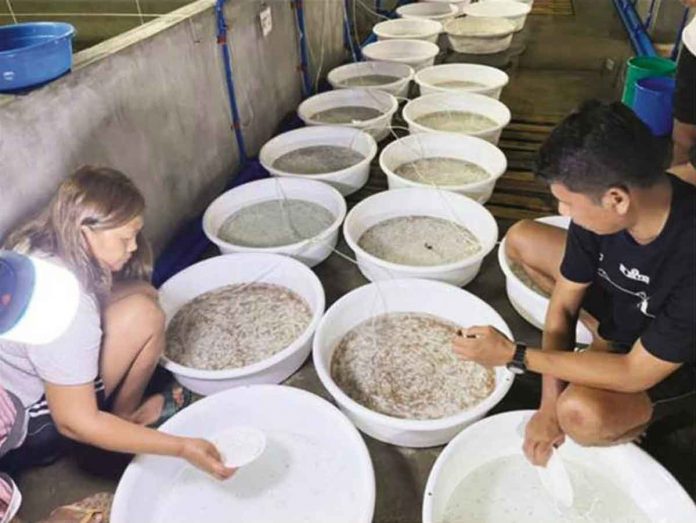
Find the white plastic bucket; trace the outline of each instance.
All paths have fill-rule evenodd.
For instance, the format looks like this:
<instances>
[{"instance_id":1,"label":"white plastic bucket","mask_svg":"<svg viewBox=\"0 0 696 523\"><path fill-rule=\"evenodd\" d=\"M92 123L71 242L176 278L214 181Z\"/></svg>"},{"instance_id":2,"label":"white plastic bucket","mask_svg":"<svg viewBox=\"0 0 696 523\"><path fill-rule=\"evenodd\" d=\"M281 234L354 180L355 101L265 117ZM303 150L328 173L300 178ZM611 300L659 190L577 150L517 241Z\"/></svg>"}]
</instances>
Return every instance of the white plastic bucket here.
<instances>
[{"instance_id":1,"label":"white plastic bucket","mask_svg":"<svg viewBox=\"0 0 696 523\"><path fill-rule=\"evenodd\" d=\"M461 194L438 189L417 187L385 191L369 197L354 206L348 214L343 227L344 238L355 254L361 272L369 281L378 281L405 278L420 278L440 281L463 287L477 275L484 257L493 249L498 238L498 228L495 220L489 211L477 202ZM405 216L429 216L449 220L467 227L481 243L481 250L469 258L449 264L434 266L408 266L385 261L366 252L358 244L360 237L371 227L387 219Z\"/></svg>"},{"instance_id":2,"label":"white plastic bucket","mask_svg":"<svg viewBox=\"0 0 696 523\"><path fill-rule=\"evenodd\" d=\"M523 29L527 16L531 10L531 6L525 3L512 0L487 0L468 5L462 8L462 12L468 16L477 17L498 17L505 18L512 22L515 26L514 31L516 32Z\"/></svg>"},{"instance_id":3,"label":"white plastic bucket","mask_svg":"<svg viewBox=\"0 0 696 523\"><path fill-rule=\"evenodd\" d=\"M172 277L163 284L159 292L160 303L166 315L167 325L181 307L203 293L228 285L255 282L275 284L291 289L306 301L312 312L312 320L303 333L289 346L265 360L240 368L221 370L207 370L188 367L177 363L163 355L160 363L174 375L179 383L197 393L206 395L237 386L255 384L277 384L291 376L303 363L309 354L313 335L324 312L325 298L323 287L316 275L304 265L289 257L272 254L248 253L217 256L192 265Z\"/></svg>"},{"instance_id":4,"label":"white plastic bucket","mask_svg":"<svg viewBox=\"0 0 696 523\"><path fill-rule=\"evenodd\" d=\"M241 185L224 193L210 204L203 216L203 230L207 237L216 244L222 253L243 253L256 252L278 254L290 256L311 267L316 265L328 257L337 243L339 230L346 213L346 203L339 191L327 184L319 181L285 177L275 177ZM318 204L332 213L335 219L331 226L316 236L299 242L284 246L264 248L236 245L223 240L217 235L220 228L231 214L253 204L283 198L298 199Z\"/></svg>"},{"instance_id":5,"label":"white plastic bucket","mask_svg":"<svg viewBox=\"0 0 696 523\"><path fill-rule=\"evenodd\" d=\"M353 328L372 317L386 313L405 312L428 313L456 323L465 327L478 324L490 324L511 338L511 333L505 322L495 310L476 296L454 286L426 280L411 279L389 281L370 284L355 289L338 300L327 312L317 330L313 345L313 363L323 385L341 409L361 431L378 440L395 445L420 448L440 445L447 442L466 426L482 417L504 397L512 384L513 376L505 367L496 367L496 387L490 396L472 408L451 416L432 420L415 420L392 417L369 409L356 402L340 389L331 376L330 370L332 356L341 339ZM374 308L367 304L378 304Z\"/></svg>"},{"instance_id":6,"label":"white plastic bucket","mask_svg":"<svg viewBox=\"0 0 696 523\"><path fill-rule=\"evenodd\" d=\"M359 87L360 89L375 90L380 90L386 92L395 96L404 98L408 96L408 91L410 83L414 76L414 72L413 68L406 64L393 62L384 62L369 61L365 62L356 62L342 65L333 69L328 73L327 80L334 89L351 88L342 83L349 79L370 75L384 75L398 77L399 79L391 83L377 86Z\"/></svg>"},{"instance_id":7,"label":"white plastic bucket","mask_svg":"<svg viewBox=\"0 0 696 523\"><path fill-rule=\"evenodd\" d=\"M565 443L558 448L559 455L568 465L573 462L593 470L598 476L602 476L626 493L652 522L684 522L696 520L696 506L678 482L655 460L634 444L625 444L608 447L581 447L567 437ZM517 429L534 411L514 411L495 415L472 424L453 439L439 456L431 470L424 493L422 523L443 523L446 508L452 494L460 482L468 475L480 467L498 459L514 456L522 457L522 438ZM496 523L510 523L518 521L512 513L509 520ZM510 491L508 496L522 496L523 492ZM520 500L522 505L531 501L526 498ZM493 487L495 478L490 478ZM485 503L485 498L479 501Z\"/></svg>"},{"instance_id":8,"label":"white plastic bucket","mask_svg":"<svg viewBox=\"0 0 696 523\"><path fill-rule=\"evenodd\" d=\"M418 124L415 120L421 116L432 113L450 110L476 113L492 119L497 125L490 129L467 134L481 138L497 145L504 127L508 125L511 119L511 114L506 105L499 101L484 95L471 93L437 93L419 97L408 102L403 109L402 115L408 125L410 133L432 132L437 130Z\"/></svg>"},{"instance_id":9,"label":"white plastic bucket","mask_svg":"<svg viewBox=\"0 0 696 523\"><path fill-rule=\"evenodd\" d=\"M369 133L378 141L389 135L391 119L398 108L398 100L390 94L379 90L349 89L338 89L311 96L305 100L298 106L297 113L306 125L326 125L325 123L313 120L313 115L334 108L348 106L362 106L374 108L382 112L381 116L369 120L337 125L364 130ZM429 45L435 45L424 42L418 42Z\"/></svg>"},{"instance_id":10,"label":"white plastic bucket","mask_svg":"<svg viewBox=\"0 0 696 523\"><path fill-rule=\"evenodd\" d=\"M267 436L267 448L256 461L239 469L233 477L221 482L195 470L185 460L165 456L139 455L128 466L117 487L111 512L112 523L168 523L197 522L216 523L234 521L249 523L321 523L341 521L353 523L370 523L373 518L376 497L374 471L366 445L357 430L341 412L327 401L311 393L293 387L256 385L227 391L205 398L177 414L162 426L162 432L192 438L212 439L233 427L245 426L260 429Z\"/></svg>"},{"instance_id":11,"label":"white plastic bucket","mask_svg":"<svg viewBox=\"0 0 696 523\"><path fill-rule=\"evenodd\" d=\"M490 198L497 180L507 170L507 161L503 152L494 145L479 138L448 133L437 133L433 132L408 135L392 142L383 149L379 159L380 167L387 177L389 190L412 187L433 187L429 184L413 181L400 176L394 171L402 164L424 158L439 157L461 159L475 164L486 170L491 175L488 179L464 185L450 186L442 186L438 188L465 195L483 204Z\"/></svg>"},{"instance_id":12,"label":"white plastic bucket","mask_svg":"<svg viewBox=\"0 0 696 523\"><path fill-rule=\"evenodd\" d=\"M433 3L440 4L444 3L453 5L457 8L458 12L457 14L462 14L465 6L470 4L472 0L419 0L419 2Z\"/></svg>"},{"instance_id":13,"label":"white plastic bucket","mask_svg":"<svg viewBox=\"0 0 696 523\"><path fill-rule=\"evenodd\" d=\"M459 14L459 8L454 4L449 2L445 3L435 2L422 2L420 3L414 3L401 6L396 9L397 15L403 18L421 18L439 21L443 23L447 20L453 18Z\"/></svg>"},{"instance_id":14,"label":"white plastic bucket","mask_svg":"<svg viewBox=\"0 0 696 523\"><path fill-rule=\"evenodd\" d=\"M345 196L357 191L366 183L369 176L370 164L377 152L377 145L374 139L369 133L354 128L335 126L310 126L290 131L277 136L264 145L259 154L259 159L262 166L275 176L318 181L326 183L332 186ZM355 165L341 170L313 175L304 175L286 172L273 167L273 163L281 156L297 149L318 145L341 146L352 149L363 155L364 159Z\"/></svg>"},{"instance_id":15,"label":"white plastic bucket","mask_svg":"<svg viewBox=\"0 0 696 523\"><path fill-rule=\"evenodd\" d=\"M376 61L384 61L402 63L409 65L417 71L425 67L432 65L440 49L438 45L431 42L427 42L422 40L402 39L394 39L375 42L367 45L362 49L363 56L369 60Z\"/></svg>"},{"instance_id":16,"label":"white plastic bucket","mask_svg":"<svg viewBox=\"0 0 696 523\"><path fill-rule=\"evenodd\" d=\"M543 330L549 303L549 299L537 293L522 282L512 271L505 253L506 245L504 237L498 248L498 262L506 280L506 290L509 301L515 310L528 322L537 328ZM569 227L570 219L562 216L550 216L537 219L536 221L565 229ZM592 343L592 334L582 323L578 321L576 332L577 343L588 344Z\"/></svg>"},{"instance_id":17,"label":"white plastic bucket","mask_svg":"<svg viewBox=\"0 0 696 523\"><path fill-rule=\"evenodd\" d=\"M515 26L512 22L504 18L474 17L463 17L451 20L446 23L444 29L453 50L460 53L475 54L493 54L507 50L511 44Z\"/></svg>"},{"instance_id":18,"label":"white plastic bucket","mask_svg":"<svg viewBox=\"0 0 696 523\"><path fill-rule=\"evenodd\" d=\"M375 24L372 30L379 40L404 39L424 40L428 42L437 43L438 38L443 29L441 22L424 19L394 19L385 21Z\"/></svg>"},{"instance_id":19,"label":"white plastic bucket","mask_svg":"<svg viewBox=\"0 0 696 523\"><path fill-rule=\"evenodd\" d=\"M485 95L498 100L503 88L509 81L509 77L505 72L493 67L475 64L454 63L437 65L422 69L415 76L415 80L419 87L421 95L445 92L453 92L458 93L467 92ZM442 87L436 84L448 81L468 81L475 82L482 85L462 89Z\"/></svg>"}]
</instances>

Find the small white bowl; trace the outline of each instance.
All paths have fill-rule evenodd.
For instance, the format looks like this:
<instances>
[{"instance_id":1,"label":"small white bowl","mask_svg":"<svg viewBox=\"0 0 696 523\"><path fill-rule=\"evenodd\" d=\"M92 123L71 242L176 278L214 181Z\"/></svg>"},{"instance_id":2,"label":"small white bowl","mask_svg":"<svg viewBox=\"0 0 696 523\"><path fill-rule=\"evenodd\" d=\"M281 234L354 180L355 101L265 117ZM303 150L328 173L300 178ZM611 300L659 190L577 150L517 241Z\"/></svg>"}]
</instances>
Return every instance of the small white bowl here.
<instances>
[{"instance_id":1,"label":"small white bowl","mask_svg":"<svg viewBox=\"0 0 696 523\"><path fill-rule=\"evenodd\" d=\"M263 431L253 427L243 426L237 426L228 428L216 434L210 439L220 453L225 466L231 468L239 468L249 464L259 458L266 448L266 437Z\"/></svg>"}]
</instances>

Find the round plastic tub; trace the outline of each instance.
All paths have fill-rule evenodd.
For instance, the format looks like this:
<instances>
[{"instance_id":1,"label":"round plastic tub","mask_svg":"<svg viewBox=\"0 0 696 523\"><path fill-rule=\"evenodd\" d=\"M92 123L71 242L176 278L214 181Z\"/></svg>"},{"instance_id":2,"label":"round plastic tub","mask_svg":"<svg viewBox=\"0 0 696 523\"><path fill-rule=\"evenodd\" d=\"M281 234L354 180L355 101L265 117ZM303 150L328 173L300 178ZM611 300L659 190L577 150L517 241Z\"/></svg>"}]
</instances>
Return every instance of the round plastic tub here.
<instances>
[{"instance_id":1,"label":"round plastic tub","mask_svg":"<svg viewBox=\"0 0 696 523\"><path fill-rule=\"evenodd\" d=\"M351 88L343 83L350 79L370 75L384 75L398 77L399 79L391 83L375 86L359 87L360 89L375 90L380 90L399 97L407 98L410 82L414 76L414 72L413 68L406 64L391 62L384 62L368 61L366 62L356 62L343 65L333 69L327 74L327 79L334 89Z\"/></svg>"},{"instance_id":2,"label":"round plastic tub","mask_svg":"<svg viewBox=\"0 0 696 523\"><path fill-rule=\"evenodd\" d=\"M292 257L310 267L317 265L330 255L338 240L339 228L346 214L346 202L337 189L319 181L285 177L276 177L244 184L225 192L210 204L203 216L203 230L207 237L216 244L223 254L256 252L287 255ZM320 205L332 213L335 219L331 226L315 237L291 244L282 246L265 248L236 245L223 240L217 235L220 228L229 216L247 206L265 201L285 198L303 200Z\"/></svg>"},{"instance_id":3,"label":"round plastic tub","mask_svg":"<svg viewBox=\"0 0 696 523\"><path fill-rule=\"evenodd\" d=\"M402 63L409 65L417 71L425 67L433 65L435 58L439 52L439 46L431 42L427 42L422 40L402 39L394 39L375 42L367 45L362 50L363 56L369 60L376 61L384 61Z\"/></svg>"},{"instance_id":4,"label":"round plastic tub","mask_svg":"<svg viewBox=\"0 0 696 523\"><path fill-rule=\"evenodd\" d=\"M457 9L457 13L458 15L463 13L463 9L465 6L470 4L472 0L419 0L419 2L433 3L446 4L450 4L454 5Z\"/></svg>"},{"instance_id":5,"label":"round plastic tub","mask_svg":"<svg viewBox=\"0 0 696 523\"><path fill-rule=\"evenodd\" d=\"M479 298L459 288L438 282L416 279L388 281L370 284L357 288L341 298L328 310L317 331L313 345L313 361L318 375L323 385L341 409L361 431L378 440L400 446L419 448L444 444L469 424L481 418L505 396L514 380L512 374L503 367L496 368L496 385L491 395L474 407L454 415L434 420L415 420L392 417L369 409L356 402L340 389L331 376L330 369L333 354L340 341L352 328L376 315L387 313L404 312L428 313L464 326L483 324L493 325L506 335L511 336L510 330L497 312ZM365 304L379 304L373 308Z\"/></svg>"},{"instance_id":6,"label":"round plastic tub","mask_svg":"<svg viewBox=\"0 0 696 523\"><path fill-rule=\"evenodd\" d=\"M506 280L506 290L509 301L515 310L528 322L537 328L543 330L549 303L549 299L539 294L525 285L512 271L505 253L506 245L504 237L498 248L498 262ZM536 221L565 229L569 227L570 219L562 216L550 216L537 219ZM589 344L592 340L592 334L582 323L578 322L576 332L576 339L578 343Z\"/></svg>"},{"instance_id":7,"label":"round plastic tub","mask_svg":"<svg viewBox=\"0 0 696 523\"><path fill-rule=\"evenodd\" d=\"M232 513L235 520L250 523L282 522L287 523L323 523L336 520L336 514L340 514L343 522L368 523L372 521L376 496L374 472L366 445L356 429L337 408L314 394L292 387L258 385L230 390L204 399L180 412L162 426L163 432L182 436L211 439L231 428L242 426L256 427L267 436L267 448L256 461L239 469L231 479L220 482L194 469L182 459L151 455L139 455L128 466L117 487L111 512L111 523L149 522L153 523L228 522Z\"/></svg>"},{"instance_id":8,"label":"round plastic tub","mask_svg":"<svg viewBox=\"0 0 696 523\"><path fill-rule=\"evenodd\" d=\"M160 289L160 302L167 319L167 325L182 306L203 293L228 285L250 283L269 283L283 286L293 291L306 300L312 312L312 320L304 332L289 346L265 360L240 368L220 370L207 370L188 367L177 363L163 355L160 363L174 375L179 383L197 393L207 395L241 385L260 384L277 384L291 376L305 361L311 349L312 338L325 309L325 297L322 284L314 273L304 265L289 257L270 254L248 253L244 254L223 255L208 259L190 266L166 281Z\"/></svg>"},{"instance_id":9,"label":"round plastic tub","mask_svg":"<svg viewBox=\"0 0 696 523\"><path fill-rule=\"evenodd\" d=\"M263 146L259 154L259 159L262 166L275 176L318 181L326 183L332 186L345 196L357 191L366 183L369 176L370 163L377 153L377 145L374 139L369 133L348 127L330 126L311 126L290 131L277 136L272 139ZM363 155L364 159L355 165L341 170L319 174L305 175L286 172L273 167L273 163L281 156L294 150L317 145L341 146L350 148Z\"/></svg>"},{"instance_id":10,"label":"round plastic tub","mask_svg":"<svg viewBox=\"0 0 696 523\"><path fill-rule=\"evenodd\" d=\"M511 44L515 26L511 21L503 18L479 17L462 17L445 22L444 30L453 50L459 53L476 54L493 54L507 50Z\"/></svg>"},{"instance_id":11,"label":"round plastic tub","mask_svg":"<svg viewBox=\"0 0 696 523\"><path fill-rule=\"evenodd\" d=\"M403 18L414 18L421 19L421 18L433 20L443 23L447 20L453 18L459 14L459 8L454 3L425 2L421 3L414 3L401 6L396 9L397 15Z\"/></svg>"},{"instance_id":12,"label":"round plastic tub","mask_svg":"<svg viewBox=\"0 0 696 523\"><path fill-rule=\"evenodd\" d=\"M443 29L441 22L424 19L394 19L384 21L376 24L372 30L379 40L404 39L424 40L428 42L437 43L438 38Z\"/></svg>"},{"instance_id":13,"label":"round plastic tub","mask_svg":"<svg viewBox=\"0 0 696 523\"><path fill-rule=\"evenodd\" d=\"M403 278L418 278L442 281L458 286L464 286L474 278L480 269L483 259L494 247L498 237L498 227L491 213L480 204L464 195L448 191L430 188L406 188L382 192L369 197L354 206L348 214L343 227L344 238L354 252L361 272L369 281L378 281ZM481 243L481 249L477 254L457 262L435 266L408 266L385 261L366 252L358 244L360 237L371 227L387 219L407 216L428 216L450 220L467 227Z\"/></svg>"},{"instance_id":14,"label":"round plastic tub","mask_svg":"<svg viewBox=\"0 0 696 523\"><path fill-rule=\"evenodd\" d=\"M483 204L490 198L497 180L507 169L506 157L500 149L488 142L479 138L448 133L437 133L433 132L409 135L392 142L383 149L379 159L380 167L387 177L389 190L413 187L433 187L426 183L416 182L399 176L395 171L402 164L424 158L442 157L459 159L471 162L485 169L491 175L488 179L464 185L450 186L440 186L441 189L463 194Z\"/></svg>"},{"instance_id":15,"label":"round plastic tub","mask_svg":"<svg viewBox=\"0 0 696 523\"><path fill-rule=\"evenodd\" d=\"M338 107L353 106L362 106L369 107L379 110L382 114L378 117L369 120L359 121L348 124L337 124L346 127L351 127L367 131L378 141L389 136L391 120L398 108L398 101L393 95L379 90L349 89L339 89L318 94L308 98L299 105L297 111L300 118L307 125L327 125L323 122L313 120L313 116L320 112ZM424 42L418 42L429 45L435 45ZM383 42L390 43L394 41Z\"/></svg>"},{"instance_id":16,"label":"round plastic tub","mask_svg":"<svg viewBox=\"0 0 696 523\"><path fill-rule=\"evenodd\" d=\"M498 100L503 88L509 81L509 76L504 72L496 68L483 65L461 63L463 64L445 64L437 65L423 69L415 75L415 80L419 87L421 95L448 92L460 93L467 92L485 95ZM475 82L482 85L464 88L451 88L439 86L436 84L448 81L468 81Z\"/></svg>"},{"instance_id":17,"label":"round plastic tub","mask_svg":"<svg viewBox=\"0 0 696 523\"><path fill-rule=\"evenodd\" d=\"M557 450L567 468L574 464L588 468L594 473L612 483L622 491L654 522L684 522L696 520L696 508L689 496L674 478L655 460L634 444L625 444L608 447L582 447L568 438ZM443 523L448 502L459 483L478 468L498 459L515 456L525 459L522 455L523 440L518 429L534 411L512 411L489 417L469 426L453 439L438 457L430 473L424 493L422 523ZM526 493L522 489L508 492L524 506L530 502L530 498L522 498ZM504 472L489 479L492 489L500 479ZM508 519L496 523L511 523L519 520L512 513ZM596 521L591 516L587 521Z\"/></svg>"},{"instance_id":18,"label":"round plastic tub","mask_svg":"<svg viewBox=\"0 0 696 523\"><path fill-rule=\"evenodd\" d=\"M437 130L418 124L415 120L421 116L435 112L450 111L459 111L476 113L487 117L496 122L496 127L466 134L484 139L497 146L503 129L511 121L511 114L506 105L499 101L484 95L471 93L438 93L422 96L410 101L405 105L402 114L408 125L410 133L432 132Z\"/></svg>"},{"instance_id":19,"label":"round plastic tub","mask_svg":"<svg viewBox=\"0 0 696 523\"><path fill-rule=\"evenodd\" d=\"M71 24L54 22L32 22L0 26L0 92L9 92L40 85L56 78L70 70L72 66L72 40L76 30Z\"/></svg>"},{"instance_id":20,"label":"round plastic tub","mask_svg":"<svg viewBox=\"0 0 696 523\"><path fill-rule=\"evenodd\" d=\"M521 2L510 0L487 0L466 6L461 10L465 15L475 17L499 17L507 19L513 23L515 32L522 30L524 26L527 16L531 10L531 5Z\"/></svg>"}]
</instances>

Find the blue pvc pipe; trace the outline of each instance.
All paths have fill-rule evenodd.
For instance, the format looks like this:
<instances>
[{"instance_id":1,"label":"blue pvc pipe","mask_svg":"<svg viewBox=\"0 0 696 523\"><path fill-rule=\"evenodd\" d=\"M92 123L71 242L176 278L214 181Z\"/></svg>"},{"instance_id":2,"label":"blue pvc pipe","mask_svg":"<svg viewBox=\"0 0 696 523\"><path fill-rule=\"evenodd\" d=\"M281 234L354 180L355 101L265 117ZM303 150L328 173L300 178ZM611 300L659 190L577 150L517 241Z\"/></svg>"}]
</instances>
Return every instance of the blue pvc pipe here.
<instances>
[{"instance_id":1,"label":"blue pvc pipe","mask_svg":"<svg viewBox=\"0 0 696 523\"><path fill-rule=\"evenodd\" d=\"M614 4L626 30L634 50L638 56L658 56L650 38L632 3L627 0L613 0Z\"/></svg>"},{"instance_id":2,"label":"blue pvc pipe","mask_svg":"<svg viewBox=\"0 0 696 523\"><path fill-rule=\"evenodd\" d=\"M677 38L674 44L673 49L671 55L671 59L676 62L678 56L681 40L682 42L683 33L687 20L689 12L689 8L685 7L681 23L677 33Z\"/></svg>"},{"instance_id":3,"label":"blue pvc pipe","mask_svg":"<svg viewBox=\"0 0 696 523\"><path fill-rule=\"evenodd\" d=\"M247 160L247 156L244 138L241 128L241 124L235 92L233 78L230 53L227 41L227 31L228 27L224 15L224 5L226 0L217 0L215 8L217 23L217 41L222 51L223 62L224 66L226 85L229 98L233 127L238 145L241 166L245 164Z\"/></svg>"},{"instance_id":4,"label":"blue pvc pipe","mask_svg":"<svg viewBox=\"0 0 696 523\"><path fill-rule=\"evenodd\" d=\"M305 32L305 24L303 4L303 0L294 0L297 21L299 30L300 52L300 66L302 74L305 97L312 94L312 85L308 68L308 45Z\"/></svg>"}]
</instances>

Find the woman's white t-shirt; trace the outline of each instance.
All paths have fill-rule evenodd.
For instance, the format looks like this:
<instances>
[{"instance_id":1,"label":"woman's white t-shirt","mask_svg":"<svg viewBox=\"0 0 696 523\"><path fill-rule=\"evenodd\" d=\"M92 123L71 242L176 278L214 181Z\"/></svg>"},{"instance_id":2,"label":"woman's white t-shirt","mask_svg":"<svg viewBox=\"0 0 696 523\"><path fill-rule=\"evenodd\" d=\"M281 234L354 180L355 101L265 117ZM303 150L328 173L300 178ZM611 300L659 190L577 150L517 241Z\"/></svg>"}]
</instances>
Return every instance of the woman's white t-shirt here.
<instances>
[{"instance_id":1,"label":"woman's white t-shirt","mask_svg":"<svg viewBox=\"0 0 696 523\"><path fill-rule=\"evenodd\" d=\"M682 40L684 44L693 55L696 55L696 14L684 29L682 36Z\"/></svg>"},{"instance_id":2,"label":"woman's white t-shirt","mask_svg":"<svg viewBox=\"0 0 696 523\"><path fill-rule=\"evenodd\" d=\"M79 385L89 383L96 379L98 372L102 333L99 307L95 298L82 291L76 315L65 333L57 339L47 345L32 345L0 340L0 383L19 398L25 407L29 407L44 395L44 381L57 385Z\"/></svg>"}]
</instances>

